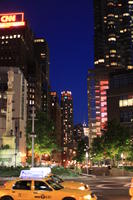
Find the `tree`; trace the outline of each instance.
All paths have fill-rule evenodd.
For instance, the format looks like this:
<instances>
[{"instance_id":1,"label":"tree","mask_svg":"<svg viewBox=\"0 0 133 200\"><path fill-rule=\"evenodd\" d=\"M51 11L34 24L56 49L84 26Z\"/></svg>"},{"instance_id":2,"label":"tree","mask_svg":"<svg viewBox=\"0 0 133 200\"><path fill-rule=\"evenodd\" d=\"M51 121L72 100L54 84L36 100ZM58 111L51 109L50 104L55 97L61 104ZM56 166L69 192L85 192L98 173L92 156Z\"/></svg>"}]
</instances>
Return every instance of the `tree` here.
<instances>
[{"instance_id":1,"label":"tree","mask_svg":"<svg viewBox=\"0 0 133 200\"><path fill-rule=\"evenodd\" d=\"M78 162L83 162L85 159L85 154L86 144L84 139L82 138L78 143L77 152L76 156L73 158Z\"/></svg>"},{"instance_id":2,"label":"tree","mask_svg":"<svg viewBox=\"0 0 133 200\"><path fill-rule=\"evenodd\" d=\"M35 153L39 155L40 157L43 154L48 154L50 155L53 150L57 149L56 140L54 132L54 126L52 122L53 121L48 120L44 112L38 112L36 116L35 125L35 135L36 133L34 149ZM27 145L28 151L31 151L32 147L32 141L30 135L32 131L32 122L30 119L27 124L26 133Z\"/></svg>"},{"instance_id":3,"label":"tree","mask_svg":"<svg viewBox=\"0 0 133 200\"><path fill-rule=\"evenodd\" d=\"M104 147L104 141L103 143L104 139L103 137L97 137L95 138L94 139L92 145L91 152L93 159L94 162L101 161L104 157L105 152Z\"/></svg>"},{"instance_id":4,"label":"tree","mask_svg":"<svg viewBox=\"0 0 133 200\"><path fill-rule=\"evenodd\" d=\"M131 147L130 142L131 138L131 134L129 130L130 129L125 128L115 121L110 121L112 122L108 122L107 126L102 136L98 138L94 139L92 146L92 151L94 156L95 153L95 158L107 159L111 159L113 164L116 164L116 160L120 159L121 152L127 155L129 154L129 150Z\"/></svg>"}]
</instances>

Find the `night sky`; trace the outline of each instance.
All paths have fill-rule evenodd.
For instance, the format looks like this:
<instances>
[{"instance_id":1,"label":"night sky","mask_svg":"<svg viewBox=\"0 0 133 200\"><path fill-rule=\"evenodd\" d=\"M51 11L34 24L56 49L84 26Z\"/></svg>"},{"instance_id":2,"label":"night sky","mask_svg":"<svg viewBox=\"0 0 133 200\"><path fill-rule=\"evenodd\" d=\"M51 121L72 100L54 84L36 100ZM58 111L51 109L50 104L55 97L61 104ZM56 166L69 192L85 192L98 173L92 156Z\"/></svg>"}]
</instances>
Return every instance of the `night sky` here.
<instances>
[{"instance_id":1,"label":"night sky","mask_svg":"<svg viewBox=\"0 0 133 200\"><path fill-rule=\"evenodd\" d=\"M71 91L73 96L74 112L74 123L81 123L88 121L87 100L87 75L88 69L93 67L93 0L11 0L0 0L0 13L7 12L25 12L25 17L29 22L32 30L37 37L44 37L47 41L49 46L50 52L50 81L52 90L57 90L59 97L62 90L67 90Z\"/></svg>"}]
</instances>

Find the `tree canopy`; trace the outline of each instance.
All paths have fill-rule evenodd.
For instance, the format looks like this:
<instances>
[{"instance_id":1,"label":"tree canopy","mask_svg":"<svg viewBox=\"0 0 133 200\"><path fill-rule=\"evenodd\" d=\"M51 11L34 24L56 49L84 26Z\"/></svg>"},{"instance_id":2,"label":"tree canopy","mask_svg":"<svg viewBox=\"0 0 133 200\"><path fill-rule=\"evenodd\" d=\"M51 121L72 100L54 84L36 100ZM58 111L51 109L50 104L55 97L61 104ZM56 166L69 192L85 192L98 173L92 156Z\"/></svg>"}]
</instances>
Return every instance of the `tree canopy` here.
<instances>
[{"instance_id":1,"label":"tree canopy","mask_svg":"<svg viewBox=\"0 0 133 200\"><path fill-rule=\"evenodd\" d=\"M35 123L35 136L36 134L35 140L34 151L39 155L46 154L46 153L50 155L52 151L56 149L57 148L55 135L54 132L54 126L52 122L53 121L48 120L44 112L38 112L36 116ZM31 150L32 146L32 140L30 136L32 132L32 122L30 119L27 124L26 133L27 143L27 147L29 151Z\"/></svg>"},{"instance_id":2,"label":"tree canopy","mask_svg":"<svg viewBox=\"0 0 133 200\"><path fill-rule=\"evenodd\" d=\"M99 137L95 138L92 144L92 154L94 158L94 160L110 159L111 160L115 163L115 161L120 159L121 154L124 153L125 157L128 159L129 156L131 160L131 154L133 157L133 147L131 135L131 131L128 129L120 125L120 123L115 122L117 121L113 121L108 123L106 128L101 137Z\"/></svg>"}]
</instances>

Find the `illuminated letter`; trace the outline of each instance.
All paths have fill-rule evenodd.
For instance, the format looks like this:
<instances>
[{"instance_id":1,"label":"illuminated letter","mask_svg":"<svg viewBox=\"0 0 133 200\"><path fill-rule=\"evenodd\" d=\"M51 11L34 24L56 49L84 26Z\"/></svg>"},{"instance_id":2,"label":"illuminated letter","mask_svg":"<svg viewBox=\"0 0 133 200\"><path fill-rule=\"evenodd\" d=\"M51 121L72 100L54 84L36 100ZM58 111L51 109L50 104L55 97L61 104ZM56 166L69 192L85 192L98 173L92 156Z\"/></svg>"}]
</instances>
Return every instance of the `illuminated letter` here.
<instances>
[{"instance_id":1,"label":"illuminated letter","mask_svg":"<svg viewBox=\"0 0 133 200\"><path fill-rule=\"evenodd\" d=\"M5 23L8 22L15 22L16 20L16 15L12 15L10 16L2 16L1 18L1 22Z\"/></svg>"},{"instance_id":2,"label":"illuminated letter","mask_svg":"<svg viewBox=\"0 0 133 200\"><path fill-rule=\"evenodd\" d=\"M6 16L2 16L1 18L1 22L6 22L7 20L6 21Z\"/></svg>"}]
</instances>

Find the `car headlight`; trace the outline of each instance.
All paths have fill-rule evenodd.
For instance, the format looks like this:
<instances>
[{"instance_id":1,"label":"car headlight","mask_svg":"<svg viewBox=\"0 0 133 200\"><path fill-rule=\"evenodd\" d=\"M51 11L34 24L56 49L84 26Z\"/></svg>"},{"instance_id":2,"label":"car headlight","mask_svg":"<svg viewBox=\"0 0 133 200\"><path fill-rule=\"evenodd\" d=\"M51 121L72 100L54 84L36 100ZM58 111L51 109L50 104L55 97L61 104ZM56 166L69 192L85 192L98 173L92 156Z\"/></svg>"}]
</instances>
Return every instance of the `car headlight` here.
<instances>
[{"instance_id":1,"label":"car headlight","mask_svg":"<svg viewBox=\"0 0 133 200\"><path fill-rule=\"evenodd\" d=\"M91 195L89 194L87 195L85 195L84 198L86 200L91 200Z\"/></svg>"},{"instance_id":2,"label":"car headlight","mask_svg":"<svg viewBox=\"0 0 133 200\"><path fill-rule=\"evenodd\" d=\"M83 186L81 186L77 189L81 190L85 190L85 187Z\"/></svg>"}]
</instances>

